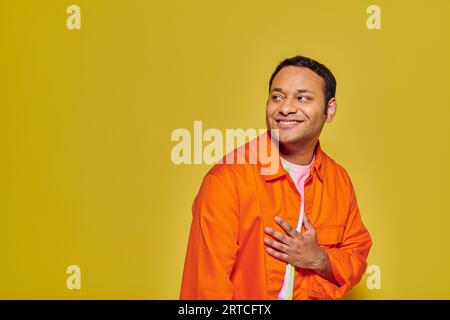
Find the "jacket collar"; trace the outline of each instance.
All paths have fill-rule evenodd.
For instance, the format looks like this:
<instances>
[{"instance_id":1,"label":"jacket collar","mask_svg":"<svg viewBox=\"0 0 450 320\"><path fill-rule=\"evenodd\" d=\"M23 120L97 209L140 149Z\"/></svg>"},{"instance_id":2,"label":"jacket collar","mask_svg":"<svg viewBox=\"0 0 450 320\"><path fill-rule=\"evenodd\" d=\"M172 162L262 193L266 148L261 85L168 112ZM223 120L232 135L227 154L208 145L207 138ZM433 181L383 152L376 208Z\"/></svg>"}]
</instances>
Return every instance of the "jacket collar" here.
<instances>
[{"instance_id":1,"label":"jacket collar","mask_svg":"<svg viewBox=\"0 0 450 320\"><path fill-rule=\"evenodd\" d=\"M272 139L271 140L270 134L266 133L265 135L270 143L268 143L269 147L269 152L277 152L277 156L276 158L278 162L278 171L272 174L268 174L264 176L265 181L272 181L288 174L288 172L284 169L282 165L278 147ZM315 156L315 160L311 169L311 171L315 171L320 181L323 182L324 174L324 160L325 156L322 150L320 145L320 141L318 140L315 147L314 152Z\"/></svg>"}]
</instances>

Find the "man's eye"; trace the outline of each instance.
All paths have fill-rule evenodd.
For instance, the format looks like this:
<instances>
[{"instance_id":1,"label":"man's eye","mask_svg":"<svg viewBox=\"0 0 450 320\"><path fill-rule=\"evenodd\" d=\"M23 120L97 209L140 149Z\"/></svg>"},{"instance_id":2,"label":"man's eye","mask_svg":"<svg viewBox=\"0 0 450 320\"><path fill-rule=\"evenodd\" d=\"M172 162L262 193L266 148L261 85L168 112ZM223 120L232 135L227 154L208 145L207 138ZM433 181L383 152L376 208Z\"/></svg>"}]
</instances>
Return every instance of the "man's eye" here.
<instances>
[{"instance_id":1,"label":"man's eye","mask_svg":"<svg viewBox=\"0 0 450 320\"><path fill-rule=\"evenodd\" d=\"M282 98L279 96L275 96L277 95L273 96L272 97L273 100L278 100Z\"/></svg>"},{"instance_id":2,"label":"man's eye","mask_svg":"<svg viewBox=\"0 0 450 320\"><path fill-rule=\"evenodd\" d=\"M303 101L307 101L311 100L311 98L306 96L302 96L298 97L298 100Z\"/></svg>"}]
</instances>

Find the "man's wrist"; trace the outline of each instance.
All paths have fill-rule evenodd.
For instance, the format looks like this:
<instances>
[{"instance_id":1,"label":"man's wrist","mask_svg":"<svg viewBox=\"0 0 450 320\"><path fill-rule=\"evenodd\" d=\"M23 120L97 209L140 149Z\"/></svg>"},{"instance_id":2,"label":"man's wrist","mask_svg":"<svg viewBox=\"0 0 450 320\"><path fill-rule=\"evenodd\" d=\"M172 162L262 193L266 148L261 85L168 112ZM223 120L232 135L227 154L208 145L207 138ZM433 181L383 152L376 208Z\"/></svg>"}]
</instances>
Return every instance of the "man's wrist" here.
<instances>
[{"instance_id":1,"label":"man's wrist","mask_svg":"<svg viewBox=\"0 0 450 320\"><path fill-rule=\"evenodd\" d=\"M316 273L322 274L324 272L328 270L329 264L328 254L326 250L322 247L319 246L318 253L318 257L314 266L313 269Z\"/></svg>"}]
</instances>

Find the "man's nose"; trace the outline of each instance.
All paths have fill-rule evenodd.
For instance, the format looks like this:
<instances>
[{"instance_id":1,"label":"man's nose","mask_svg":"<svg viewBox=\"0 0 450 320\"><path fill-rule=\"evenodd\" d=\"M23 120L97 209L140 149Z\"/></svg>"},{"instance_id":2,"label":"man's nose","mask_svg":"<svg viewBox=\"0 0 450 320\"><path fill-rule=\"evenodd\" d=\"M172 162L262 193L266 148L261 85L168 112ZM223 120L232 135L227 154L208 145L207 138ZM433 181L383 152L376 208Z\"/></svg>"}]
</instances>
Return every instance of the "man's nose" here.
<instances>
[{"instance_id":1,"label":"man's nose","mask_svg":"<svg viewBox=\"0 0 450 320\"><path fill-rule=\"evenodd\" d=\"M280 108L279 112L284 115L287 115L291 113L295 113L297 112L297 108L294 106L294 102L289 100L286 100Z\"/></svg>"}]
</instances>

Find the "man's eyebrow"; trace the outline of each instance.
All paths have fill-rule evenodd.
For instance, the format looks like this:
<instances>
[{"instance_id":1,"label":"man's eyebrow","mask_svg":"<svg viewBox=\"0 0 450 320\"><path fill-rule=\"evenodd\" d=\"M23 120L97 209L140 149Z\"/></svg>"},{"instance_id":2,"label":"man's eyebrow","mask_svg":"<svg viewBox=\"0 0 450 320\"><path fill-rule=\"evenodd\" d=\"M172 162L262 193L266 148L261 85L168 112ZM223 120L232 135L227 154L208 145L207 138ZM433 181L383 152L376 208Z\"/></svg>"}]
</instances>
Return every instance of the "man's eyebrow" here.
<instances>
[{"instance_id":1,"label":"man's eyebrow","mask_svg":"<svg viewBox=\"0 0 450 320\"><path fill-rule=\"evenodd\" d=\"M304 88L305 89L298 89L297 88L296 93L312 93L314 92L308 89ZM276 87L271 90L271 92L283 92L282 88L280 88Z\"/></svg>"},{"instance_id":2,"label":"man's eyebrow","mask_svg":"<svg viewBox=\"0 0 450 320\"><path fill-rule=\"evenodd\" d=\"M282 92L284 91L280 88L274 88L270 91L272 92L276 91L277 92Z\"/></svg>"},{"instance_id":3,"label":"man's eyebrow","mask_svg":"<svg viewBox=\"0 0 450 320\"><path fill-rule=\"evenodd\" d=\"M307 89L298 89L297 88L296 93L313 93L311 90Z\"/></svg>"}]
</instances>

